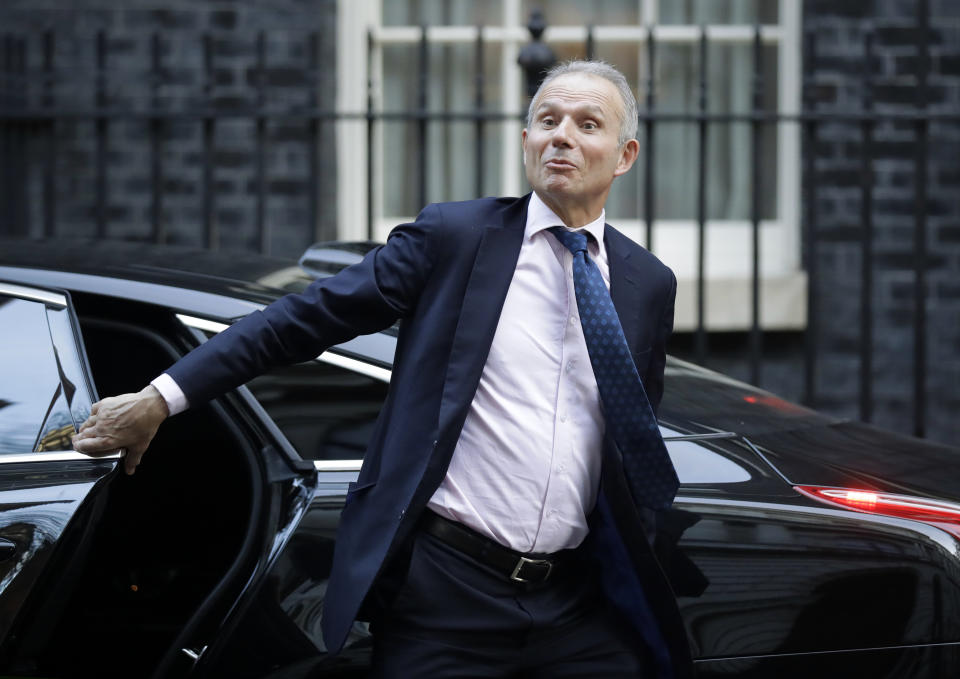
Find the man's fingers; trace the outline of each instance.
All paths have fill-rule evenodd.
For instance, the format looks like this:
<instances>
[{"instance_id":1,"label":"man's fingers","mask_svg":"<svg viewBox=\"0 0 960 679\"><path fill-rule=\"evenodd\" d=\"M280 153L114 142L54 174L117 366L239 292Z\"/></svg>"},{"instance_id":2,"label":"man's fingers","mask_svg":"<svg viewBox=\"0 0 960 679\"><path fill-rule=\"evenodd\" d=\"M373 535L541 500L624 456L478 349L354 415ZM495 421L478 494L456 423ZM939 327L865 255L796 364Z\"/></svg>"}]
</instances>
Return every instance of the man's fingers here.
<instances>
[{"instance_id":1,"label":"man's fingers","mask_svg":"<svg viewBox=\"0 0 960 679\"><path fill-rule=\"evenodd\" d=\"M103 437L93 436L86 436L76 435L72 441L75 451L90 455L105 454L111 452L111 443ZM116 446L112 448L116 451Z\"/></svg>"},{"instance_id":2,"label":"man's fingers","mask_svg":"<svg viewBox=\"0 0 960 679\"><path fill-rule=\"evenodd\" d=\"M134 452L128 448L126 455L123 457L125 471L128 476L134 474L136 468L139 464L144 454L144 449L139 452Z\"/></svg>"},{"instance_id":3,"label":"man's fingers","mask_svg":"<svg viewBox=\"0 0 960 679\"><path fill-rule=\"evenodd\" d=\"M79 440L87 439L99 436L99 431L97 428L95 423L91 424L89 420L85 422L74 436L74 440L81 439Z\"/></svg>"}]
</instances>

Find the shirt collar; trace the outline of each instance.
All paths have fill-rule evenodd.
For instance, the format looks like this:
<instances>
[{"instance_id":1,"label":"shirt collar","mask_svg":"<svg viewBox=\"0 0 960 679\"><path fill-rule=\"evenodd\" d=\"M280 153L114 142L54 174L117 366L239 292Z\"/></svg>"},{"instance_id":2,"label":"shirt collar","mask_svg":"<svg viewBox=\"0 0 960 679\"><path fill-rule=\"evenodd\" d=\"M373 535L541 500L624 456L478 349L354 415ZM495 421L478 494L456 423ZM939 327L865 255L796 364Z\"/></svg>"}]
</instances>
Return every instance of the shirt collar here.
<instances>
[{"instance_id":1,"label":"shirt collar","mask_svg":"<svg viewBox=\"0 0 960 679\"><path fill-rule=\"evenodd\" d=\"M554 226L563 226L563 222L533 191L528 205L525 232L525 238L532 238L534 234ZM603 240L605 224L605 210L602 210L600 216L595 220L575 230L585 230L593 236L598 244L602 244Z\"/></svg>"}]
</instances>

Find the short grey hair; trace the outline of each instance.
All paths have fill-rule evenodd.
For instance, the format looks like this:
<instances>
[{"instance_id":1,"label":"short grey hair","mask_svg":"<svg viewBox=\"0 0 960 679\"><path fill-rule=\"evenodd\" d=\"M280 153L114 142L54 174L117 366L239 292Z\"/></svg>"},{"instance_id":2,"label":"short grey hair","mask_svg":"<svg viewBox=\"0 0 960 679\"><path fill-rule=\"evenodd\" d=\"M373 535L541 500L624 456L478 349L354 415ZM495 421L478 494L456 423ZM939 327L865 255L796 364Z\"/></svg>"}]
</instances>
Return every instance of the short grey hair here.
<instances>
[{"instance_id":1,"label":"short grey hair","mask_svg":"<svg viewBox=\"0 0 960 679\"><path fill-rule=\"evenodd\" d=\"M570 60L553 66L547 73L543 81L529 104L526 123L528 128L532 125L534 114L534 107L544 87L559 77L570 74L584 74L605 79L615 85L623 104L620 114L620 128L618 141L621 146L627 141L636 137L638 124L638 107L636 99L631 88L623 74L613 66L601 60Z\"/></svg>"}]
</instances>

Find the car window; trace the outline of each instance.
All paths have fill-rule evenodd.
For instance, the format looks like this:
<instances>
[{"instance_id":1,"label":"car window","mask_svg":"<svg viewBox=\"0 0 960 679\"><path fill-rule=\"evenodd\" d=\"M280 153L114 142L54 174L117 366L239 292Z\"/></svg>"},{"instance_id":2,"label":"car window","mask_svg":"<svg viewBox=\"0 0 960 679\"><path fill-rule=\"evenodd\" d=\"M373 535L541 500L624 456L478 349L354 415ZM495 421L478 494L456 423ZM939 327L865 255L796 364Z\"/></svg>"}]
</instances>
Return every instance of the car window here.
<instances>
[{"instance_id":1,"label":"car window","mask_svg":"<svg viewBox=\"0 0 960 679\"><path fill-rule=\"evenodd\" d=\"M748 468L730 456L725 456L714 450L708 448L700 442L689 440L666 441L666 446L681 484L719 484L740 483L749 481L753 478Z\"/></svg>"},{"instance_id":2,"label":"car window","mask_svg":"<svg viewBox=\"0 0 960 679\"><path fill-rule=\"evenodd\" d=\"M57 355L52 341L46 306L39 302L0 295L0 410L0 454L23 453L38 451L71 449L70 437L75 431L70 404L77 396L79 386L59 369Z\"/></svg>"},{"instance_id":3,"label":"car window","mask_svg":"<svg viewBox=\"0 0 960 679\"><path fill-rule=\"evenodd\" d=\"M60 375L61 381L64 386L64 393L74 424L79 427L90 415L94 392L87 380L83 361L78 349L78 340L71 323L70 313L66 308L56 309L47 307L46 312L51 339Z\"/></svg>"},{"instance_id":4,"label":"car window","mask_svg":"<svg viewBox=\"0 0 960 679\"><path fill-rule=\"evenodd\" d=\"M388 385L384 381L319 359L273 370L249 382L247 386L304 459L329 460L361 459L366 449L374 424L386 397Z\"/></svg>"}]
</instances>

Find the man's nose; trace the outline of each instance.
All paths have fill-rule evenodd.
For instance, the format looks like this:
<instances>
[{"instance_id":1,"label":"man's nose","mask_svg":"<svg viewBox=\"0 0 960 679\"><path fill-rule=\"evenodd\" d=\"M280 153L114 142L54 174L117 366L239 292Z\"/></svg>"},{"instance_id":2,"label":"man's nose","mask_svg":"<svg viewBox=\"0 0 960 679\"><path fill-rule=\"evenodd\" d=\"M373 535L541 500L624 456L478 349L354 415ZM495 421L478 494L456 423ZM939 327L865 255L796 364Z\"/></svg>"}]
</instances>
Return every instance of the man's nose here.
<instances>
[{"instance_id":1,"label":"man's nose","mask_svg":"<svg viewBox=\"0 0 960 679\"><path fill-rule=\"evenodd\" d=\"M569 118L563 118L557 125L553 131L553 134L551 140L554 146L570 146L572 141L572 136L573 130L570 126L574 124Z\"/></svg>"}]
</instances>

